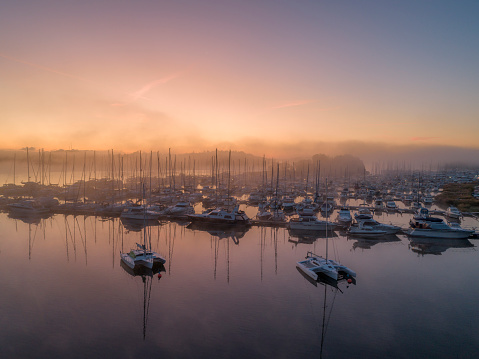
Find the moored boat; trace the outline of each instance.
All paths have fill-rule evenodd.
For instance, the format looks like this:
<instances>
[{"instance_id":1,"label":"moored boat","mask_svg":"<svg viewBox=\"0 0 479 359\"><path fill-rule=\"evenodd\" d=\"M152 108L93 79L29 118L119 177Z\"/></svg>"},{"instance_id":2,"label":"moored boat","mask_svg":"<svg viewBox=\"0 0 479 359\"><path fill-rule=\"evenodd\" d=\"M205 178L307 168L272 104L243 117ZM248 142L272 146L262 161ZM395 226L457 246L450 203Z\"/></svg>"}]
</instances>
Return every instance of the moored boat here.
<instances>
[{"instance_id":1,"label":"moored boat","mask_svg":"<svg viewBox=\"0 0 479 359\"><path fill-rule=\"evenodd\" d=\"M250 225L250 221L249 218L244 211L239 210L237 205L231 212L225 209L219 208L204 212L200 214L189 214L188 219L194 222L199 223L215 225Z\"/></svg>"},{"instance_id":2,"label":"moored boat","mask_svg":"<svg viewBox=\"0 0 479 359\"><path fill-rule=\"evenodd\" d=\"M33 200L24 200L19 202L8 204L7 206L10 212L14 214L29 216L27 215L35 216L44 215L50 213L50 209L45 207L39 203Z\"/></svg>"},{"instance_id":3,"label":"moored boat","mask_svg":"<svg viewBox=\"0 0 479 359\"><path fill-rule=\"evenodd\" d=\"M388 233L384 230L378 229L373 226L365 224L365 222L363 221L354 226L351 226L348 231L348 234L352 236L356 236L366 238L376 238L381 237L386 235Z\"/></svg>"},{"instance_id":4,"label":"moored boat","mask_svg":"<svg viewBox=\"0 0 479 359\"><path fill-rule=\"evenodd\" d=\"M320 220L315 216L301 216L297 218L291 218L288 223L288 228L292 230L311 231L323 231L332 230L335 228L335 224L324 220Z\"/></svg>"},{"instance_id":5,"label":"moored boat","mask_svg":"<svg viewBox=\"0 0 479 359\"><path fill-rule=\"evenodd\" d=\"M462 215L462 214L455 206L451 206L449 207L448 207L445 213L446 216L453 219L459 219Z\"/></svg>"},{"instance_id":6,"label":"moored boat","mask_svg":"<svg viewBox=\"0 0 479 359\"><path fill-rule=\"evenodd\" d=\"M350 225L352 221L352 217L349 208L345 207L342 207L339 211L336 219L336 223L340 226L342 227L346 227Z\"/></svg>"},{"instance_id":7,"label":"moored boat","mask_svg":"<svg viewBox=\"0 0 479 359\"><path fill-rule=\"evenodd\" d=\"M133 269L140 267L144 267L152 269L155 264L164 264L167 260L159 254L148 249L143 245L137 243L137 249L132 249L127 253L125 252L120 254L121 260L129 267Z\"/></svg>"},{"instance_id":8,"label":"moored boat","mask_svg":"<svg viewBox=\"0 0 479 359\"><path fill-rule=\"evenodd\" d=\"M407 233L411 237L456 239L468 239L475 231L462 228L459 225L451 226L444 222L444 220L440 218L430 216L428 210L425 208L421 208L417 215L414 216L410 221L410 228Z\"/></svg>"},{"instance_id":9,"label":"moored boat","mask_svg":"<svg viewBox=\"0 0 479 359\"><path fill-rule=\"evenodd\" d=\"M335 280L337 280L345 276L357 277L354 271L347 267L334 260L325 258L308 251L305 260L297 262L297 268L310 277L315 280L317 280L320 273L321 273Z\"/></svg>"},{"instance_id":10,"label":"moored boat","mask_svg":"<svg viewBox=\"0 0 479 359\"><path fill-rule=\"evenodd\" d=\"M373 228L373 229L386 232L386 234L396 234L401 231L401 227L390 224L387 224L381 223L371 218L369 219L357 219L357 223L352 226L352 228L360 226L368 226Z\"/></svg>"}]
</instances>

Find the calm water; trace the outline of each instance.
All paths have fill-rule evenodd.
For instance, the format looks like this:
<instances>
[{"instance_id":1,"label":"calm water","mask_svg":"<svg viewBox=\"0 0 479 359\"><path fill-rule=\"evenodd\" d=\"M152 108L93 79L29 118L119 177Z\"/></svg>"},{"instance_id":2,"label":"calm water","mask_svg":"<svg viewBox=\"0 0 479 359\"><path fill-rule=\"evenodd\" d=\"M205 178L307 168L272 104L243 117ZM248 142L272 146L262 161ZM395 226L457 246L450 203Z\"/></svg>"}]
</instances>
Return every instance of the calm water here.
<instances>
[{"instance_id":1,"label":"calm water","mask_svg":"<svg viewBox=\"0 0 479 359\"><path fill-rule=\"evenodd\" d=\"M340 282L339 289L319 284L315 287L296 270L295 263L304 257L308 250L324 255L327 238L291 237L287 230L254 227L245 232L194 231L179 223L167 223L150 227L152 246L167 259L162 277L133 276L120 265L119 251L129 249L142 240L142 232L133 227L125 228L118 219L107 220L91 217L58 215L31 223L10 218L3 212L0 216L0 345L2 358L47 358L58 357L81 358L135 358L142 356L157 358L298 358L302 357L345 358L475 358L479 347L479 289L477 277L479 266L478 241L443 243L421 243L412 247L404 235L382 242L353 240L339 234L328 240L329 254L358 273L356 286ZM410 215L383 215L375 217L381 221L406 226ZM479 226L473 219L466 219L465 226Z\"/></svg>"}]
</instances>

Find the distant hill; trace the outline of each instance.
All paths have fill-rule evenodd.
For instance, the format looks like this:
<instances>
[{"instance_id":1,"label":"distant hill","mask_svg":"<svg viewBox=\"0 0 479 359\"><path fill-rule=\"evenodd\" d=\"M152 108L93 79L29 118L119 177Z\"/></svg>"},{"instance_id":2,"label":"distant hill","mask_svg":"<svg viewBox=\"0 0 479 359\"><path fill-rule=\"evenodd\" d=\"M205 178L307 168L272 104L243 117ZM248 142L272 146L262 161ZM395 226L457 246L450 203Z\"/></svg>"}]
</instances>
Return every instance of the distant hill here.
<instances>
[{"instance_id":1,"label":"distant hill","mask_svg":"<svg viewBox=\"0 0 479 359\"><path fill-rule=\"evenodd\" d=\"M142 167L145 171L151 165L154 170L158 168L172 168L177 172L184 172L191 171L194 167L197 171L211 169L217 160L219 171L227 171L229 166L232 172L245 172L243 170L259 172L264 170L270 173L273 167L276 172L279 163L280 172L289 173L294 170L298 174L302 173L306 175L309 166L311 179L318 169L318 164L322 177L329 176L337 177L363 175L366 167L360 158L350 155L328 156L324 154L316 154L308 158L285 160L254 155L241 151L209 151L185 153L174 153L142 152L126 153L113 151L113 161L112 157L112 151L72 150L66 150L44 151L29 147L28 154L31 169L36 170L42 167L60 168L66 164L70 168L74 166L78 171L84 164L90 172L94 162L97 169L104 168L111 168L112 162L115 169L121 166L132 169L139 166L140 155ZM17 171L26 168L27 158L26 148L21 150L0 150L0 165L3 173L7 167L10 171L15 159Z\"/></svg>"}]
</instances>

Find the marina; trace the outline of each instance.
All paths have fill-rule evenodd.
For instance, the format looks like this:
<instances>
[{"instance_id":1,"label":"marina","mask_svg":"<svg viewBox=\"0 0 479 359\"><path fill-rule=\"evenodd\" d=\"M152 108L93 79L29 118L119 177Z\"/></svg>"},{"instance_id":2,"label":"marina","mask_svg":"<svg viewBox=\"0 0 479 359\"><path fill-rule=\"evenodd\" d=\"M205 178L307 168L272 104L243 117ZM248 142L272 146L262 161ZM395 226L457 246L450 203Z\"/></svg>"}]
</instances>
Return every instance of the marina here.
<instances>
[{"instance_id":1,"label":"marina","mask_svg":"<svg viewBox=\"0 0 479 359\"><path fill-rule=\"evenodd\" d=\"M477 358L479 354L479 149L478 140L479 51L477 45L479 2L405 1L116 1L2 1L0 143L0 359L105 358L217 359L346 359Z\"/></svg>"},{"instance_id":2,"label":"marina","mask_svg":"<svg viewBox=\"0 0 479 359\"><path fill-rule=\"evenodd\" d=\"M4 186L0 224L2 228L0 284L5 290L1 300L1 315L13 325L3 327L0 338L8 356L37 357L68 356L73 358L114 356L119 358L162 353L164 358L209 357L289 357L314 356L321 352L321 357L354 357L361 347L361 357L467 357L479 343L473 332L479 329L479 323L469 320L479 314L475 301L479 293L474 283L479 264L477 230L479 222L474 213L462 213L453 223L446 210L434 204L422 204L419 213L408 203L406 189L403 201L380 183L392 180L368 175L349 188L347 199L341 179L321 179L330 186L338 181L337 192L329 189L323 201L342 197L341 203L325 213L303 198L314 197L317 188L311 187L305 192L306 181L279 185L301 189L296 193L288 189L286 199L287 207L299 207L283 211L281 192L259 186L251 192L263 194L250 203L251 196L238 186L223 189L231 207L218 205L213 199L222 197L216 186L205 187L205 191L165 190L170 206L159 195L154 203L144 190L144 200L132 197L106 204L89 200L70 203L60 196L46 201L33 195L18 197L7 194L22 192L24 185ZM459 239L441 235L415 236L411 225L419 223L449 223L452 232L468 233ZM396 196L396 208L378 207L371 192L383 197ZM297 227L296 222L305 218L322 224L316 228ZM46 203L37 214L16 208L31 207L33 201ZM434 175L439 192L449 177ZM214 221L195 219L214 212ZM206 209L204 198L208 198L213 210ZM34 346L20 346L26 339ZM257 216L266 211L273 215L267 217ZM325 313L331 313L328 322L323 321ZM70 184L58 191L65 194ZM238 183L238 178L232 178L229 184ZM358 330L363 327L371 328L371 332ZM391 356L391 347L398 353Z\"/></svg>"}]
</instances>

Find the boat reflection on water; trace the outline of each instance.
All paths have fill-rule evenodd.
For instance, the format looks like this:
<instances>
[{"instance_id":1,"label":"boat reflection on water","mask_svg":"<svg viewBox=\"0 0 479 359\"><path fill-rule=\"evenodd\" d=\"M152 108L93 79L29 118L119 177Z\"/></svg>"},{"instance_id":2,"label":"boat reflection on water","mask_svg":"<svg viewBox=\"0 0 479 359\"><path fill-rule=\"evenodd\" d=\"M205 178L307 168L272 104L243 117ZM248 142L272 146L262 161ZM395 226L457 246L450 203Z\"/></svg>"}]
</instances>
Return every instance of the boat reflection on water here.
<instances>
[{"instance_id":1,"label":"boat reflection on water","mask_svg":"<svg viewBox=\"0 0 479 359\"><path fill-rule=\"evenodd\" d=\"M306 274L300 269L297 266L296 269L306 280L312 284L317 287L318 284L326 286L325 287L329 286L338 290L342 293L344 292L339 288L344 284L347 289L351 284L356 285L356 278L351 276L347 277L340 277L337 281L323 273L318 273L318 277L316 281L311 277Z\"/></svg>"},{"instance_id":2,"label":"boat reflection on water","mask_svg":"<svg viewBox=\"0 0 479 359\"><path fill-rule=\"evenodd\" d=\"M465 239L452 239L430 238L410 238L409 248L411 251L423 256L429 254L436 255L440 255L447 250L451 248L458 248L471 249L475 247L469 240Z\"/></svg>"},{"instance_id":3,"label":"boat reflection on water","mask_svg":"<svg viewBox=\"0 0 479 359\"><path fill-rule=\"evenodd\" d=\"M288 242L294 243L295 245L302 244L313 244L317 240L321 238L331 238L338 237L337 233L333 231L313 231L297 230L293 230L289 229L288 231L289 235Z\"/></svg>"},{"instance_id":4,"label":"boat reflection on water","mask_svg":"<svg viewBox=\"0 0 479 359\"><path fill-rule=\"evenodd\" d=\"M147 339L146 338L146 332L148 321L149 306L150 302L152 285L154 278L154 274L159 274L158 281L161 277L161 272L166 272L165 266L161 263L155 263L151 269L144 266L136 267L133 269L120 260L120 265L126 273L133 277L140 277L143 283L143 329L142 327L143 340Z\"/></svg>"},{"instance_id":5,"label":"boat reflection on water","mask_svg":"<svg viewBox=\"0 0 479 359\"><path fill-rule=\"evenodd\" d=\"M396 235L386 235L382 237L377 239L360 238L362 237L360 237L354 238L354 242L352 248L355 249L359 248L362 249L371 249L371 247L379 243L401 242L401 239Z\"/></svg>"},{"instance_id":6,"label":"boat reflection on water","mask_svg":"<svg viewBox=\"0 0 479 359\"><path fill-rule=\"evenodd\" d=\"M47 219L53 216L49 213L37 214L26 214L11 212L8 214L8 218L16 220L19 220L27 224L40 224L43 219Z\"/></svg>"},{"instance_id":7,"label":"boat reflection on water","mask_svg":"<svg viewBox=\"0 0 479 359\"><path fill-rule=\"evenodd\" d=\"M325 336L327 332L327 328L330 321L335 299L338 292L342 294L345 292L339 287L348 288L351 284L356 286L356 279L353 277L343 278L335 280L323 273L318 273L317 281L310 277L297 267L296 266L297 271L310 283L318 288L318 284L323 286L324 289L323 296L321 326L321 336L319 358L323 358L323 350L325 342ZM330 302L327 301L328 293L332 294L332 300L330 297Z\"/></svg>"},{"instance_id":8,"label":"boat reflection on water","mask_svg":"<svg viewBox=\"0 0 479 359\"><path fill-rule=\"evenodd\" d=\"M159 221L155 219L136 219L120 218L120 220L125 229L129 231L135 232L139 232L144 228L148 226L156 226L161 225Z\"/></svg>"},{"instance_id":9,"label":"boat reflection on water","mask_svg":"<svg viewBox=\"0 0 479 359\"><path fill-rule=\"evenodd\" d=\"M201 231L208 232L211 236L216 237L220 239L227 239L231 238L235 244L239 244L239 239L243 238L249 229L251 227L239 226L233 226L229 225L223 226L209 226L202 224L197 223L192 221L186 228L195 231Z\"/></svg>"}]
</instances>

